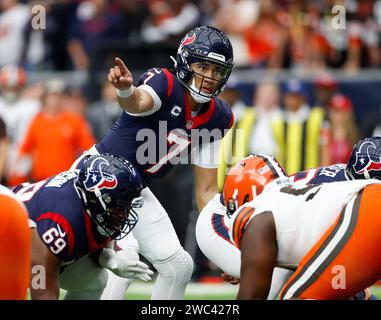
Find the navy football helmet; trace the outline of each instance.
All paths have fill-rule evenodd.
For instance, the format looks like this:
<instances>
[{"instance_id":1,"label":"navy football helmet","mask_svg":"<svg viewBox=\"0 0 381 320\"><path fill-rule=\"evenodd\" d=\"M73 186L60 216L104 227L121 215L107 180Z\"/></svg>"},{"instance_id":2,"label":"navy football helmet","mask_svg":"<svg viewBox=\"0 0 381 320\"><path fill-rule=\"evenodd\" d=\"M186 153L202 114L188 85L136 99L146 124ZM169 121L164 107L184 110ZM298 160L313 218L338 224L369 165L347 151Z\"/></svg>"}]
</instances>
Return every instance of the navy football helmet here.
<instances>
[{"instance_id":1,"label":"navy football helmet","mask_svg":"<svg viewBox=\"0 0 381 320\"><path fill-rule=\"evenodd\" d=\"M208 102L212 98L222 92L227 82L233 67L233 48L227 36L221 31L215 28L207 26L200 26L188 32L181 41L177 53L176 60L172 58L175 62L175 70L179 80L190 92L193 98L200 103ZM212 79L218 81L218 85L214 92L208 93L202 92L201 88L196 88L193 75L196 73L191 68L191 64L197 62L204 62L214 63L221 68L220 79ZM202 83L206 77L198 73L202 78Z\"/></svg>"},{"instance_id":2,"label":"navy football helmet","mask_svg":"<svg viewBox=\"0 0 381 320\"><path fill-rule=\"evenodd\" d=\"M86 159L81 169L75 182L75 186L81 199L86 212L97 225L100 233L105 236L109 236L114 239L119 240L126 236L135 226L138 220L138 216L134 209L143 206L143 200L141 196L142 186L141 178L131 163L124 159L110 154L103 154L101 155L93 155Z\"/></svg>"},{"instance_id":3,"label":"navy football helmet","mask_svg":"<svg viewBox=\"0 0 381 320\"><path fill-rule=\"evenodd\" d=\"M381 137L372 137L361 140L354 146L346 167L346 172L350 179L377 179L381 180Z\"/></svg>"}]
</instances>

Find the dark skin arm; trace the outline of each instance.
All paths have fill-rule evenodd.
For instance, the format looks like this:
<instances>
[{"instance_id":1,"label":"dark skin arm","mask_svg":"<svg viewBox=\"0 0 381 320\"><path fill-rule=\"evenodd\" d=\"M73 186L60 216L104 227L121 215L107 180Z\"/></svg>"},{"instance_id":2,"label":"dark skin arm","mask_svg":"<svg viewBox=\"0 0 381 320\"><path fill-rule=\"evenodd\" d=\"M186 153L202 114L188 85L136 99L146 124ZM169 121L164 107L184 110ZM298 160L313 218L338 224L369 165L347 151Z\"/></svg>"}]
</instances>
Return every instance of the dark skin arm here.
<instances>
[{"instance_id":1,"label":"dark skin arm","mask_svg":"<svg viewBox=\"0 0 381 320\"><path fill-rule=\"evenodd\" d=\"M250 221L243 234L241 241L241 273L240 286L237 299L244 300L266 300L270 290L273 270L276 265L277 251L275 223L271 212L266 212L256 216Z\"/></svg>"},{"instance_id":2,"label":"dark skin arm","mask_svg":"<svg viewBox=\"0 0 381 320\"><path fill-rule=\"evenodd\" d=\"M36 229L31 229L31 238L32 242L31 255L31 269L35 266L42 266L45 271L45 288L36 287L36 284L33 278L42 275L42 273L39 275L35 273L31 273L30 293L32 300L54 300L58 299L60 286L59 279L59 273L61 262L49 249L42 241L37 233Z\"/></svg>"},{"instance_id":3,"label":"dark skin arm","mask_svg":"<svg viewBox=\"0 0 381 320\"><path fill-rule=\"evenodd\" d=\"M218 193L217 176L217 169L202 168L195 165L194 167L195 187L195 192L196 202L200 213L204 207L214 195Z\"/></svg>"}]
</instances>

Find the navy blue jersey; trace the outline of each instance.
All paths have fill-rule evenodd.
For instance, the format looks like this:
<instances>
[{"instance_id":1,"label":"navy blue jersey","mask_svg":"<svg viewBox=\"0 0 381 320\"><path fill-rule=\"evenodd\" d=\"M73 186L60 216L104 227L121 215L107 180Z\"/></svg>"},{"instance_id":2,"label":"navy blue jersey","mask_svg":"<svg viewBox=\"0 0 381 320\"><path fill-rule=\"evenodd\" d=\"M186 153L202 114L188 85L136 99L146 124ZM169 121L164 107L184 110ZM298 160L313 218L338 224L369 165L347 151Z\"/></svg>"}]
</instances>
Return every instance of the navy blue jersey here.
<instances>
[{"instance_id":1,"label":"navy blue jersey","mask_svg":"<svg viewBox=\"0 0 381 320\"><path fill-rule=\"evenodd\" d=\"M195 137L195 131L204 129L215 134L213 139L221 139L233 123L234 119L230 107L223 101L215 97L208 103L203 106L196 116L192 117L191 107L186 95L186 91L175 75L165 69L153 68L144 73L139 79L139 84L153 95L155 103L154 112L149 112L144 115L134 115L124 112L109 130L106 135L96 146L97 150L101 153L112 153L125 158L135 165L142 177L146 186L153 180L165 176L179 160L189 157L191 149L200 143L202 145L210 142Z\"/></svg>"},{"instance_id":2,"label":"navy blue jersey","mask_svg":"<svg viewBox=\"0 0 381 320\"><path fill-rule=\"evenodd\" d=\"M291 176L292 181L305 184L317 184L350 180L345 173L346 164L336 164L330 166L315 168L297 173Z\"/></svg>"},{"instance_id":3,"label":"navy blue jersey","mask_svg":"<svg viewBox=\"0 0 381 320\"><path fill-rule=\"evenodd\" d=\"M73 181L76 177L76 173L67 171L59 174L49 179L25 186L22 185L18 186L13 190L25 204L29 213L29 218L35 222L37 226L37 231L43 242L57 258L66 264L73 262L84 256L94 252L109 242L111 238L102 236L98 231L95 224L84 210L80 199L74 187Z\"/></svg>"}]
</instances>

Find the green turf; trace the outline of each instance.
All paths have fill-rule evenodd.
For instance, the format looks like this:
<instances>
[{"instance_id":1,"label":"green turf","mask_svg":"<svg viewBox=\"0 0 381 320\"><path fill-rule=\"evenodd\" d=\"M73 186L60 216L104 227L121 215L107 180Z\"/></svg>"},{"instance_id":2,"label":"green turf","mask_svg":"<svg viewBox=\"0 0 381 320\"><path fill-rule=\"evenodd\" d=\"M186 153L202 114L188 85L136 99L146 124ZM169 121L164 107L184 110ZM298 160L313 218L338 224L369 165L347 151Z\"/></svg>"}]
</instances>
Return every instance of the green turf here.
<instances>
[{"instance_id":1,"label":"green turf","mask_svg":"<svg viewBox=\"0 0 381 320\"><path fill-rule=\"evenodd\" d=\"M185 296L185 300L235 300L236 295L234 294L225 294L221 293L223 294L186 294ZM150 298L150 294L148 293L146 294L132 293L127 292L125 298L127 300L149 300ZM372 293L379 299L381 300L381 286L372 286L371 289Z\"/></svg>"},{"instance_id":2,"label":"green turf","mask_svg":"<svg viewBox=\"0 0 381 320\"><path fill-rule=\"evenodd\" d=\"M185 296L185 300L234 300L235 298L235 294L231 293L223 293L219 294L199 294L191 293L193 294L186 293ZM126 292L125 299L128 300L149 300L150 298L150 292L144 293L138 293L130 292L134 290L131 290ZM372 292L377 298L381 300L381 286L380 285L371 287ZM60 299L62 299L64 295L64 291L61 291ZM31 299L30 298L29 293L28 296L27 300Z\"/></svg>"},{"instance_id":3,"label":"green turf","mask_svg":"<svg viewBox=\"0 0 381 320\"><path fill-rule=\"evenodd\" d=\"M206 295L208 294L202 295L188 294L185 296L185 300L233 300L235 299L235 295ZM126 294L125 299L128 300L149 300L150 298L150 294Z\"/></svg>"},{"instance_id":4,"label":"green turf","mask_svg":"<svg viewBox=\"0 0 381 320\"><path fill-rule=\"evenodd\" d=\"M377 298L381 300L381 286L379 285L371 287L371 289L370 289L372 292Z\"/></svg>"}]
</instances>

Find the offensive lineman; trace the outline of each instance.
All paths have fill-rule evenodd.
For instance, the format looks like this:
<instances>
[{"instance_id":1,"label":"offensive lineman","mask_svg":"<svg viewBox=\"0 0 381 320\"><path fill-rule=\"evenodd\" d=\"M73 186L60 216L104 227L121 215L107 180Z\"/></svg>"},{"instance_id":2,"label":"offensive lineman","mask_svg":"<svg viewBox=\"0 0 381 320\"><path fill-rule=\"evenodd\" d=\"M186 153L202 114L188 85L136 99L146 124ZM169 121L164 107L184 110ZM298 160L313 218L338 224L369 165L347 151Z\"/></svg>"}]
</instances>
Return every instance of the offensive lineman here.
<instances>
[{"instance_id":1,"label":"offensive lineman","mask_svg":"<svg viewBox=\"0 0 381 320\"><path fill-rule=\"evenodd\" d=\"M87 158L79 172L66 171L50 178L33 184L25 184L17 186L13 190L19 200L23 201L27 208L32 229L24 234L31 235L31 269L39 272L44 285L39 285L31 277L30 290L32 299L58 299L60 287L68 290L65 299L100 299L101 295L106 284L108 275L105 268L123 277L139 277L143 280L149 280L152 273L145 264L139 261L138 257L128 260L106 246L114 239L119 239L127 235L135 226L138 218L134 209L142 205L141 198L142 183L138 174L134 168L128 161L112 155L96 155ZM94 254L93 259L88 256Z\"/></svg>"}]
</instances>

